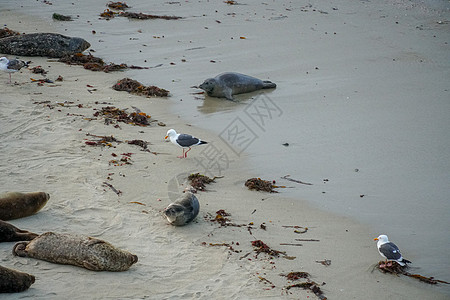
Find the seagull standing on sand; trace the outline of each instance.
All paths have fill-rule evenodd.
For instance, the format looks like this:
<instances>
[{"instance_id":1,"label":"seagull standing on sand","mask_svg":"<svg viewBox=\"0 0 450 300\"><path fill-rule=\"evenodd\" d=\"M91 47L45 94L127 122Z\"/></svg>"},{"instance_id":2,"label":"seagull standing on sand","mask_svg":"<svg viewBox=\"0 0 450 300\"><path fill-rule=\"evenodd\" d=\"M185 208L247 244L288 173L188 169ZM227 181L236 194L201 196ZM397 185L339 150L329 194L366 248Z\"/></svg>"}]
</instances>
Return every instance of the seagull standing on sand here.
<instances>
[{"instance_id":1,"label":"seagull standing on sand","mask_svg":"<svg viewBox=\"0 0 450 300\"><path fill-rule=\"evenodd\" d=\"M376 238L374 238L374 241L377 241L377 247L380 254L380 255L386 259L386 266L388 260L391 261L395 261L401 266L405 266L407 262L408 263L412 262L403 258L398 247L393 243L389 241L387 236L385 235L381 235Z\"/></svg>"},{"instance_id":2,"label":"seagull standing on sand","mask_svg":"<svg viewBox=\"0 0 450 300\"><path fill-rule=\"evenodd\" d=\"M15 60L17 59L11 60L9 60L5 57L1 57L0 60L0 69L5 72L9 73L9 78L10 78L9 82L11 85L11 73L19 71L22 67L27 66L28 66L28 63L21 60Z\"/></svg>"},{"instance_id":3,"label":"seagull standing on sand","mask_svg":"<svg viewBox=\"0 0 450 300\"><path fill-rule=\"evenodd\" d=\"M173 129L169 129L165 138L165 139L170 138L170 141L174 144L179 146L183 148L183 152L182 156L178 156L178 158L186 158L187 156L187 152L189 152L190 151L192 146L200 145L203 144L207 144L207 142L203 141L188 134L179 134ZM190 148L186 151L185 153L185 148Z\"/></svg>"}]
</instances>

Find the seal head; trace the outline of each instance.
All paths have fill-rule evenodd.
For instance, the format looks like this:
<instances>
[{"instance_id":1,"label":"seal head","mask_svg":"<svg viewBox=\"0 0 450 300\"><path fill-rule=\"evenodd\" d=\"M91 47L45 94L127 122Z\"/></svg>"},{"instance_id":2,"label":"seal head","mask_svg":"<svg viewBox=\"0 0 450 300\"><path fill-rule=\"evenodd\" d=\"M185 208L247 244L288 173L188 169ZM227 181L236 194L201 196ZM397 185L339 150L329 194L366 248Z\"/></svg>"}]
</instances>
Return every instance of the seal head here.
<instances>
[{"instance_id":1,"label":"seal head","mask_svg":"<svg viewBox=\"0 0 450 300\"><path fill-rule=\"evenodd\" d=\"M165 216L169 223L175 226L183 226L194 220L197 215L198 215L200 206L197 198L193 193L187 192L184 197L170 204L163 212L164 216Z\"/></svg>"}]
</instances>

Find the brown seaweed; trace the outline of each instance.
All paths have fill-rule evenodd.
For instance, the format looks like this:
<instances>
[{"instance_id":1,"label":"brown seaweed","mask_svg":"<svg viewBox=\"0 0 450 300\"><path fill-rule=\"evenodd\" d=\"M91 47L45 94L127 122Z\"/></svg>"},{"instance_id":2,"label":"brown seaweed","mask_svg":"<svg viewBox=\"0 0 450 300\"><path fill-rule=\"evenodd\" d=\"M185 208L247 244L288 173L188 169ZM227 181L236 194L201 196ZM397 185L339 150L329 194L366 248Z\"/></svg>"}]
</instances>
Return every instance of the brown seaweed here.
<instances>
[{"instance_id":1,"label":"brown seaweed","mask_svg":"<svg viewBox=\"0 0 450 300\"><path fill-rule=\"evenodd\" d=\"M193 173L188 176L188 180L190 180L190 185L197 190L205 191L206 189L206 184L209 184L216 181L214 180L221 177L216 177L216 176L212 178L208 177L208 176L197 173Z\"/></svg>"},{"instance_id":2,"label":"brown seaweed","mask_svg":"<svg viewBox=\"0 0 450 300\"><path fill-rule=\"evenodd\" d=\"M94 114L95 117L102 116L105 118L105 124L109 125L110 124L117 124L117 122L123 122L127 124L142 126L147 126L151 124L147 120L152 117L142 112L139 113L135 112L128 114L125 110L127 109L120 109L113 106L106 106L108 107L103 107L100 111L96 111Z\"/></svg>"},{"instance_id":3,"label":"brown seaweed","mask_svg":"<svg viewBox=\"0 0 450 300\"><path fill-rule=\"evenodd\" d=\"M137 140L137 139L135 140L127 141L129 145L130 144L139 146L143 149L141 150L148 150L148 146L149 142L141 140Z\"/></svg>"},{"instance_id":4,"label":"brown seaweed","mask_svg":"<svg viewBox=\"0 0 450 300\"><path fill-rule=\"evenodd\" d=\"M289 280L298 280L304 278L309 278L310 276L310 274L306 272L291 272L287 274L280 274L280 275L285 277Z\"/></svg>"},{"instance_id":5,"label":"brown seaweed","mask_svg":"<svg viewBox=\"0 0 450 300\"><path fill-rule=\"evenodd\" d=\"M32 73L36 74L40 74L44 75L47 74L47 70L46 72L41 66L37 66L35 67L34 67L31 69Z\"/></svg>"},{"instance_id":6,"label":"brown seaweed","mask_svg":"<svg viewBox=\"0 0 450 300\"><path fill-rule=\"evenodd\" d=\"M269 192L272 193L278 193L273 188L277 187L273 185L272 182L265 180L260 179L262 178L250 178L245 182L245 186L249 188L248 189L252 190Z\"/></svg>"},{"instance_id":7,"label":"brown seaweed","mask_svg":"<svg viewBox=\"0 0 450 300\"><path fill-rule=\"evenodd\" d=\"M169 91L155 86L145 86L139 82L135 80L128 78L123 78L113 85L112 89L119 91L126 91L134 94L141 95L149 97L155 96L162 97L169 97Z\"/></svg>"},{"instance_id":8,"label":"brown seaweed","mask_svg":"<svg viewBox=\"0 0 450 300\"><path fill-rule=\"evenodd\" d=\"M256 248L254 249L257 253L256 257L261 253L265 253L272 257L279 257L280 255L281 254L286 255L286 252L284 252L272 249L266 244L260 240L256 240L251 242L252 246Z\"/></svg>"},{"instance_id":9,"label":"brown seaweed","mask_svg":"<svg viewBox=\"0 0 450 300\"><path fill-rule=\"evenodd\" d=\"M137 69L146 69L146 67L129 66L123 63L119 64L111 63L107 64L100 58L94 56L90 53L86 55L81 53L75 53L77 54L67 55L59 59L59 62L61 62L72 65L82 65L85 69L93 71L102 71L108 73L108 72L119 71L130 68Z\"/></svg>"},{"instance_id":10,"label":"brown seaweed","mask_svg":"<svg viewBox=\"0 0 450 300\"><path fill-rule=\"evenodd\" d=\"M449 282L444 281L436 279L433 277L426 277L419 274L412 274L406 271L407 267L408 268L407 264L406 266L402 266L396 262L394 261L390 261L387 263L384 261L379 261L377 265L375 267L380 271L383 273L388 273L396 275L403 275L414 278L426 283L431 284L437 284L439 283L450 284Z\"/></svg>"},{"instance_id":11,"label":"brown seaweed","mask_svg":"<svg viewBox=\"0 0 450 300\"><path fill-rule=\"evenodd\" d=\"M109 2L107 5L109 8L117 10L125 10L131 7L129 6L124 2Z\"/></svg>"},{"instance_id":12,"label":"brown seaweed","mask_svg":"<svg viewBox=\"0 0 450 300\"><path fill-rule=\"evenodd\" d=\"M20 33L12 30L6 27L5 27L1 29L0 30L0 38L3 38L16 35L20 35Z\"/></svg>"},{"instance_id":13,"label":"brown seaweed","mask_svg":"<svg viewBox=\"0 0 450 300\"><path fill-rule=\"evenodd\" d=\"M311 290L318 298L322 300L326 300L328 298L326 297L325 297L322 291L317 283L313 281L306 281L308 282L304 282L295 284L285 287L288 290L292 288L297 287Z\"/></svg>"},{"instance_id":14,"label":"brown seaweed","mask_svg":"<svg viewBox=\"0 0 450 300\"><path fill-rule=\"evenodd\" d=\"M127 12L122 12L124 13L120 13L120 16L126 17L134 19L138 19L142 20L149 19L156 19L175 20L180 19L183 17L173 16L165 16L153 15L141 13Z\"/></svg>"},{"instance_id":15,"label":"brown seaweed","mask_svg":"<svg viewBox=\"0 0 450 300\"><path fill-rule=\"evenodd\" d=\"M100 13L100 17L108 19L110 19L116 17L114 16L120 14L117 12L111 11L110 9L106 9L106 10L103 11L105 12Z\"/></svg>"},{"instance_id":16,"label":"brown seaweed","mask_svg":"<svg viewBox=\"0 0 450 300\"><path fill-rule=\"evenodd\" d=\"M86 136L96 137L96 140L88 140L84 143L87 145L94 146L104 146L115 147L111 144L114 142L116 143L120 143L122 142L118 140L111 135L112 136L100 136L92 134L87 133Z\"/></svg>"}]
</instances>

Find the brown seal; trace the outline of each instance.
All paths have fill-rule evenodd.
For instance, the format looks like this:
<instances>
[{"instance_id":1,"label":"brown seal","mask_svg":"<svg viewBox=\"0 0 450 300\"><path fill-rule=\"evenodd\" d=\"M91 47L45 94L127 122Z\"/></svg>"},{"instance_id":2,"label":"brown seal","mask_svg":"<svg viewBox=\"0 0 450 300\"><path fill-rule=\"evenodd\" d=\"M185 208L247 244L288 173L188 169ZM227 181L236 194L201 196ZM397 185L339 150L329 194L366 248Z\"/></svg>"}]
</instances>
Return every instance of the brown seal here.
<instances>
[{"instance_id":1,"label":"brown seal","mask_svg":"<svg viewBox=\"0 0 450 300\"><path fill-rule=\"evenodd\" d=\"M0 293L4 293L21 292L27 290L35 281L35 277L32 275L4 267L0 265Z\"/></svg>"},{"instance_id":2,"label":"brown seal","mask_svg":"<svg viewBox=\"0 0 450 300\"><path fill-rule=\"evenodd\" d=\"M10 192L0 196L0 220L9 220L26 217L34 214L44 207L50 197L48 193L43 192L25 193L14 192Z\"/></svg>"},{"instance_id":3,"label":"brown seal","mask_svg":"<svg viewBox=\"0 0 450 300\"><path fill-rule=\"evenodd\" d=\"M39 235L28 231L22 230L8 223L1 220L0 221L0 242L22 241L29 241L33 239Z\"/></svg>"},{"instance_id":4,"label":"brown seal","mask_svg":"<svg viewBox=\"0 0 450 300\"><path fill-rule=\"evenodd\" d=\"M33 240L29 242L20 242L15 245L13 249L13 254L18 256L35 258L55 263L73 265L96 271L126 271L132 265L138 261L138 257L126 251L118 249L107 242L96 238L65 234L60 234L51 232L47 232L37 237Z\"/></svg>"}]
</instances>

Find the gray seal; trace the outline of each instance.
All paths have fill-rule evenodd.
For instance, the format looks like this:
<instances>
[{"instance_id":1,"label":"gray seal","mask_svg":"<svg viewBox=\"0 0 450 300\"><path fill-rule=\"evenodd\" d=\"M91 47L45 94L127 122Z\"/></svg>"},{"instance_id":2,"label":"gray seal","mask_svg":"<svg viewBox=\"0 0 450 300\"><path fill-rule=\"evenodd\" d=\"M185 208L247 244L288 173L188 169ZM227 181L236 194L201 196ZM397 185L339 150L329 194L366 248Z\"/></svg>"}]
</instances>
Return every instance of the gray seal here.
<instances>
[{"instance_id":1,"label":"gray seal","mask_svg":"<svg viewBox=\"0 0 450 300\"><path fill-rule=\"evenodd\" d=\"M16 192L12 192L0 195L0 220L9 220L21 218L29 216L35 214L45 206L50 197L49 193L41 192L24 193Z\"/></svg>"},{"instance_id":2,"label":"gray seal","mask_svg":"<svg viewBox=\"0 0 450 300\"><path fill-rule=\"evenodd\" d=\"M35 281L35 277L32 275L4 267L0 265L0 293L6 293L21 292L27 290Z\"/></svg>"},{"instance_id":3,"label":"gray seal","mask_svg":"<svg viewBox=\"0 0 450 300\"><path fill-rule=\"evenodd\" d=\"M233 72L228 72L217 75L216 77L207 79L198 87L204 90L210 97L226 98L229 100L233 100L233 95L251 92L256 91L261 89L265 89L276 88L276 84L270 81L264 81L257 78L242 74Z\"/></svg>"},{"instance_id":4,"label":"gray seal","mask_svg":"<svg viewBox=\"0 0 450 300\"><path fill-rule=\"evenodd\" d=\"M164 216L166 217L170 224L177 226L183 226L195 219L199 212L200 206L197 197L190 192L186 192L184 196L169 205L163 212Z\"/></svg>"},{"instance_id":5,"label":"gray seal","mask_svg":"<svg viewBox=\"0 0 450 300\"><path fill-rule=\"evenodd\" d=\"M138 261L138 257L126 251L116 248L108 242L98 239L90 237L85 237L76 235L62 234L47 232L37 237L33 240L29 242L20 242L15 245L13 249L13 254L22 257L29 257L44 260L50 262L62 264L67 264L85 268L94 271L126 271L132 265Z\"/></svg>"},{"instance_id":6,"label":"gray seal","mask_svg":"<svg viewBox=\"0 0 450 300\"><path fill-rule=\"evenodd\" d=\"M81 38L75 37L70 37L54 33L33 33L31 34L24 34L11 36L0 39L0 53L23 56L40 56L56 58L60 58L64 56L82 52L90 47L90 43Z\"/></svg>"},{"instance_id":7,"label":"gray seal","mask_svg":"<svg viewBox=\"0 0 450 300\"><path fill-rule=\"evenodd\" d=\"M28 241L32 240L38 236L39 235L28 231L22 230L8 223L1 220L0 221L0 242L22 241Z\"/></svg>"}]
</instances>

